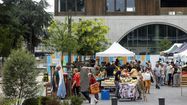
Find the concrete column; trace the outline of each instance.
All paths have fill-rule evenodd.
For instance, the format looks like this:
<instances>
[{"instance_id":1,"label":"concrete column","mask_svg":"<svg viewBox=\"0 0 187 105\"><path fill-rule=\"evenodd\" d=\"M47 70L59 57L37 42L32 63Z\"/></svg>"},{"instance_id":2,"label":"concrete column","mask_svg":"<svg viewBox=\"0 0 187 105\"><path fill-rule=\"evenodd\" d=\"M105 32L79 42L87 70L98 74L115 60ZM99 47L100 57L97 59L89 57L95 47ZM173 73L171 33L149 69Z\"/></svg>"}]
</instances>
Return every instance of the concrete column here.
<instances>
[{"instance_id":1,"label":"concrete column","mask_svg":"<svg viewBox=\"0 0 187 105\"><path fill-rule=\"evenodd\" d=\"M156 51L158 54L159 50L158 48L160 47L159 44L159 25L157 25L159 24L155 25L155 36L156 46L154 46L158 49Z\"/></svg>"}]
</instances>

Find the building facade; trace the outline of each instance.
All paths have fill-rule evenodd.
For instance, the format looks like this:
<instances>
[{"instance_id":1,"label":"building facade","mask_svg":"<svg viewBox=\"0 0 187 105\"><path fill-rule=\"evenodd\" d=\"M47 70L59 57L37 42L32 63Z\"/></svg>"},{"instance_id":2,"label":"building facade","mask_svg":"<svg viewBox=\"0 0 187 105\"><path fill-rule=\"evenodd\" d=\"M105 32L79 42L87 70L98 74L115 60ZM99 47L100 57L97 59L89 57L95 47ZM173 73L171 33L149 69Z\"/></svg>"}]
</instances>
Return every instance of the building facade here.
<instances>
[{"instance_id":1,"label":"building facade","mask_svg":"<svg viewBox=\"0 0 187 105\"><path fill-rule=\"evenodd\" d=\"M187 40L187 0L55 0L55 19L62 21L68 14L72 15L74 19L78 19L83 16L89 19L100 18L104 18L106 21L106 25L109 25L110 30L107 36L111 42L118 41L121 45L137 54L155 54L159 52L159 40L166 38L170 40L174 43L176 42L181 43Z\"/></svg>"}]
</instances>

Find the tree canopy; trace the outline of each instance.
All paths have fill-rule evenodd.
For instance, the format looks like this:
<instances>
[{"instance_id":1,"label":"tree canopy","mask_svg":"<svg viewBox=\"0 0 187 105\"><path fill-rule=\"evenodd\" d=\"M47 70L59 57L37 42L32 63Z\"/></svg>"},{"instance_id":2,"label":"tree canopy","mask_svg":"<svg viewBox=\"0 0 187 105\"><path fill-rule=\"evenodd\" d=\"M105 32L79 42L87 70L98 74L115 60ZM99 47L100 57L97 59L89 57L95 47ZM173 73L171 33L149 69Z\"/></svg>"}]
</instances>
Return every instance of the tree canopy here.
<instances>
[{"instance_id":1,"label":"tree canopy","mask_svg":"<svg viewBox=\"0 0 187 105\"><path fill-rule=\"evenodd\" d=\"M96 52L98 52L104 49L108 43L108 40L107 40L105 35L107 34L109 30L108 26L104 25L104 20L102 19L81 19L83 20L79 21L77 26L78 26L77 30L78 42L82 42L80 43L79 44L80 48L78 50L78 54L85 55L92 55Z\"/></svg>"},{"instance_id":2,"label":"tree canopy","mask_svg":"<svg viewBox=\"0 0 187 105\"><path fill-rule=\"evenodd\" d=\"M66 52L71 52L69 51L73 52L76 51L77 47L78 47L78 43L77 39L78 39L75 33L76 33L76 25L77 24L73 23L71 29L71 33L69 33L68 26L67 18L63 21L65 22L61 22L53 21L51 25L49 26L48 31L48 38L44 41L47 45L52 47L56 49L57 51Z\"/></svg>"},{"instance_id":3,"label":"tree canopy","mask_svg":"<svg viewBox=\"0 0 187 105\"><path fill-rule=\"evenodd\" d=\"M48 29L49 29L49 38L44 42L47 42L47 44L57 49L58 51L67 52L69 51L79 53L77 54L85 55L89 54L91 55L98 51L99 51L106 47L108 41L105 35L108 33L109 28L105 25L104 24L104 20L102 19L95 19L93 20L83 19L80 21L73 21L71 25L71 31L70 33L68 29L69 25L66 18L64 22L53 22Z\"/></svg>"},{"instance_id":4,"label":"tree canopy","mask_svg":"<svg viewBox=\"0 0 187 105\"><path fill-rule=\"evenodd\" d=\"M22 27L20 23L19 24L19 20L17 16L16 18L15 12L16 8L10 7L12 6L9 7L3 4L0 4L0 11L1 9L0 16L0 56L6 57L10 54L10 50L17 47L16 46L16 45L21 35L23 35L22 31Z\"/></svg>"},{"instance_id":5,"label":"tree canopy","mask_svg":"<svg viewBox=\"0 0 187 105\"><path fill-rule=\"evenodd\" d=\"M44 10L48 5L43 5L46 4L47 4L45 0L41 0L40 2L36 2L31 0L3 0L3 2L4 3L0 4L0 11L1 9L0 16L0 27L1 33L0 31L0 36L4 36L2 40L4 40L6 41L0 42L0 51L3 51L8 54L8 51L9 53L11 49L16 48L16 44L19 43L18 40L21 36L23 37L26 44L27 49L32 52L34 52L34 47L36 47L41 41L44 36L45 38L46 32L46 28L50 23L52 19L52 16ZM3 46L6 45L6 42L10 42L11 46L9 49L7 45L7 52ZM1 53L0 54L2 56L8 56ZM7 39L9 39L9 40L5 40Z\"/></svg>"},{"instance_id":6,"label":"tree canopy","mask_svg":"<svg viewBox=\"0 0 187 105\"><path fill-rule=\"evenodd\" d=\"M171 47L172 43L169 39L165 38L161 40L159 44L160 50L161 51L165 50Z\"/></svg>"}]
</instances>

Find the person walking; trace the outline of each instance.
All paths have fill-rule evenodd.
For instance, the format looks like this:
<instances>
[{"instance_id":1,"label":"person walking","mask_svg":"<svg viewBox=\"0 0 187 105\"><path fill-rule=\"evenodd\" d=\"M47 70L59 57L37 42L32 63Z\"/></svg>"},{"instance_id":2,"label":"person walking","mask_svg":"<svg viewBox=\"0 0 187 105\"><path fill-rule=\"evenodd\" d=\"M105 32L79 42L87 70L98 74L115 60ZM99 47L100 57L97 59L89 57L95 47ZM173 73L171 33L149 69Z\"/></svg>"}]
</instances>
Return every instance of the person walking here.
<instances>
[{"instance_id":1,"label":"person walking","mask_svg":"<svg viewBox=\"0 0 187 105\"><path fill-rule=\"evenodd\" d=\"M179 68L175 63L174 67L173 78L173 86L175 87L180 86L180 75Z\"/></svg>"},{"instance_id":2,"label":"person walking","mask_svg":"<svg viewBox=\"0 0 187 105\"><path fill-rule=\"evenodd\" d=\"M166 69L162 63L161 66L161 72L160 85L163 86L164 86L165 80L165 73Z\"/></svg>"},{"instance_id":3,"label":"person walking","mask_svg":"<svg viewBox=\"0 0 187 105\"><path fill-rule=\"evenodd\" d=\"M156 63L156 65L153 71L154 73L155 78L156 82L155 88L156 87L158 89L160 89L160 85L159 87L160 83L161 74L161 70L158 63L157 65Z\"/></svg>"},{"instance_id":4,"label":"person walking","mask_svg":"<svg viewBox=\"0 0 187 105\"><path fill-rule=\"evenodd\" d=\"M80 73L79 73L77 68L74 68L73 73L74 71L73 80L72 89L75 96L80 96Z\"/></svg>"},{"instance_id":5,"label":"person walking","mask_svg":"<svg viewBox=\"0 0 187 105\"><path fill-rule=\"evenodd\" d=\"M64 75L63 74L64 72L62 68L60 67L62 66L57 66L57 68L59 75L59 85L57 93L57 95L60 99L64 99L66 95L66 89L64 79Z\"/></svg>"},{"instance_id":6,"label":"person walking","mask_svg":"<svg viewBox=\"0 0 187 105\"><path fill-rule=\"evenodd\" d=\"M91 100L89 94L89 80L88 75L89 71L90 71L88 67L84 66L81 68L80 75L80 82L81 92L84 96L89 102L90 104Z\"/></svg>"},{"instance_id":7,"label":"person walking","mask_svg":"<svg viewBox=\"0 0 187 105\"><path fill-rule=\"evenodd\" d=\"M57 68L55 71L55 67L51 67L52 71L52 86L53 96L56 97L57 95L58 86L59 82L59 74Z\"/></svg>"},{"instance_id":8,"label":"person walking","mask_svg":"<svg viewBox=\"0 0 187 105\"><path fill-rule=\"evenodd\" d=\"M167 67L168 81L168 86L171 86L173 82L172 83L173 79L173 76L174 66L172 61L171 64L168 66Z\"/></svg>"},{"instance_id":9,"label":"person walking","mask_svg":"<svg viewBox=\"0 0 187 105\"><path fill-rule=\"evenodd\" d=\"M120 81L121 72L123 69L121 66L120 69L119 68L115 74L114 73L115 78L115 82L114 80L115 86L115 95L118 99L119 97L119 87L120 89L119 85Z\"/></svg>"},{"instance_id":10,"label":"person walking","mask_svg":"<svg viewBox=\"0 0 187 105\"><path fill-rule=\"evenodd\" d=\"M96 83L97 82L96 79L92 73L88 73L88 76L89 76L89 84L90 86ZM93 94L94 95L94 101L95 101L95 103L97 103L99 99L99 96L98 93ZM93 103L92 101L91 103ZM92 94L92 93L91 94Z\"/></svg>"},{"instance_id":11,"label":"person walking","mask_svg":"<svg viewBox=\"0 0 187 105\"><path fill-rule=\"evenodd\" d=\"M145 93L151 94L150 93L151 81L151 77L153 77L152 73L150 69L151 68L146 68L145 71L145 73L143 73L143 79L145 82Z\"/></svg>"}]
</instances>

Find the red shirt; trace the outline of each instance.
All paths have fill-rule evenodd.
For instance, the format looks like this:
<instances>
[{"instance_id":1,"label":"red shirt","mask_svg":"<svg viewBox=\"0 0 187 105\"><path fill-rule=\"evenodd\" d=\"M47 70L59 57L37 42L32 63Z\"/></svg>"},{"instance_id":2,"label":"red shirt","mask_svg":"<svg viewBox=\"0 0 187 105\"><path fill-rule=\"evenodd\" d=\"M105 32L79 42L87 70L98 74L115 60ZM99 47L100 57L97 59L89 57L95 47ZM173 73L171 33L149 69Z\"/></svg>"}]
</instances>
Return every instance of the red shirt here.
<instances>
[{"instance_id":1,"label":"red shirt","mask_svg":"<svg viewBox=\"0 0 187 105\"><path fill-rule=\"evenodd\" d=\"M73 81L76 81L76 86L80 86L80 73L75 73L73 77Z\"/></svg>"},{"instance_id":2,"label":"red shirt","mask_svg":"<svg viewBox=\"0 0 187 105\"><path fill-rule=\"evenodd\" d=\"M96 79L92 76L90 78L90 85L96 83Z\"/></svg>"}]
</instances>

